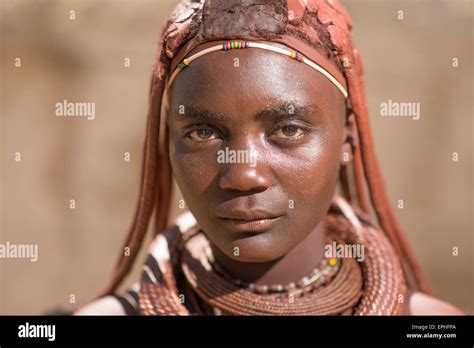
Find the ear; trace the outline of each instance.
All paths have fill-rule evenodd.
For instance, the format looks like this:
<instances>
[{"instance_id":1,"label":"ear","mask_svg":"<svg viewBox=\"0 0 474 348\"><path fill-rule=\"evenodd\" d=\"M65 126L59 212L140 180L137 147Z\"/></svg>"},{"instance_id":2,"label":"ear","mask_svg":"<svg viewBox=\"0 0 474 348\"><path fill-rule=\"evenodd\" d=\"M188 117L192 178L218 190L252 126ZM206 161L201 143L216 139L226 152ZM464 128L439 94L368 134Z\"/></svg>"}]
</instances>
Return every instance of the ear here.
<instances>
[{"instance_id":1,"label":"ear","mask_svg":"<svg viewBox=\"0 0 474 348\"><path fill-rule=\"evenodd\" d=\"M349 108L344 127L343 134L341 156L341 165L345 166L349 164L353 159L355 151L356 146L358 146L358 138L357 127L355 119L355 116Z\"/></svg>"}]
</instances>

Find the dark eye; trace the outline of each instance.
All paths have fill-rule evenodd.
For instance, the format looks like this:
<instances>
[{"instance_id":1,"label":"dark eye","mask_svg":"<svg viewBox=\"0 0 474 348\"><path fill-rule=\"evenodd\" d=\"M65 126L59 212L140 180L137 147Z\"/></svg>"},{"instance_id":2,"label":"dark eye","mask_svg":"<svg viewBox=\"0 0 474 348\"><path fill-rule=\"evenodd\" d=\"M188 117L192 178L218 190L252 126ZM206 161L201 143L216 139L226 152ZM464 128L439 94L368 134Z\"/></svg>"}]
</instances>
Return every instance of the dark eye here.
<instances>
[{"instance_id":1,"label":"dark eye","mask_svg":"<svg viewBox=\"0 0 474 348\"><path fill-rule=\"evenodd\" d=\"M299 127L295 125L289 125L282 127L275 132L274 134L279 138L287 139L290 138L296 138L304 134L304 130Z\"/></svg>"},{"instance_id":2,"label":"dark eye","mask_svg":"<svg viewBox=\"0 0 474 348\"><path fill-rule=\"evenodd\" d=\"M218 139L218 137L215 131L211 128L207 127L203 127L192 131L187 134L188 135L186 136L195 141L204 141L209 140Z\"/></svg>"}]
</instances>

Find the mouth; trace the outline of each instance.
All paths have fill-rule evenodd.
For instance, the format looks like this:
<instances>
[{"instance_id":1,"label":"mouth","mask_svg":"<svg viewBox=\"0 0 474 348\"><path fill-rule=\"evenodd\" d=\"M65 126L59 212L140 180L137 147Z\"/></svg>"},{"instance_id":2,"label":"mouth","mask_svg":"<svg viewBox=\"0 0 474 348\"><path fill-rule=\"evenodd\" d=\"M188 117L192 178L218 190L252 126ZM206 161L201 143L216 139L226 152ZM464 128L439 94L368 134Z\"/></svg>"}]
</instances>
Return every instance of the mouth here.
<instances>
[{"instance_id":1,"label":"mouth","mask_svg":"<svg viewBox=\"0 0 474 348\"><path fill-rule=\"evenodd\" d=\"M244 233L259 233L264 232L272 227L276 222L282 218L282 214L281 216L262 217L250 219L244 219L224 218L220 217L219 219L231 229L235 232Z\"/></svg>"}]
</instances>

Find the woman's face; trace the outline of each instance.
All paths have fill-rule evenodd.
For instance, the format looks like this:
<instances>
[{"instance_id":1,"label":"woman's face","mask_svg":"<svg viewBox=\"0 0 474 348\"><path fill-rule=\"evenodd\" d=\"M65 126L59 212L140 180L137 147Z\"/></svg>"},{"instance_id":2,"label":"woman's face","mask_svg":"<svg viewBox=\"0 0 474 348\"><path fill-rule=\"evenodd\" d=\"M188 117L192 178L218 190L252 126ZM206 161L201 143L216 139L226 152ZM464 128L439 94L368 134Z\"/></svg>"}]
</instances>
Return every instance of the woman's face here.
<instances>
[{"instance_id":1,"label":"woman's face","mask_svg":"<svg viewBox=\"0 0 474 348\"><path fill-rule=\"evenodd\" d=\"M230 258L245 262L265 262L278 259L290 251L312 231L326 214L334 194L347 135L344 98L334 85L318 72L306 65L279 54L258 49L213 52L198 59L178 75L169 93L170 104L167 122L169 129L169 150L173 174L189 208L212 243Z\"/></svg>"}]
</instances>

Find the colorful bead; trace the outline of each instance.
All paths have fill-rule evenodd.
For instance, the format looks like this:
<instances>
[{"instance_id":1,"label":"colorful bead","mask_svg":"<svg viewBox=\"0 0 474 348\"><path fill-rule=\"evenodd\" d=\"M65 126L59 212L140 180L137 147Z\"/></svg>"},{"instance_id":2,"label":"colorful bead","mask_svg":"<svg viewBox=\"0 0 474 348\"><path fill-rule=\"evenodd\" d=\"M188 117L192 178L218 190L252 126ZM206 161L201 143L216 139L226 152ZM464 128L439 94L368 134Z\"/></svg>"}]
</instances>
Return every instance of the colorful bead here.
<instances>
[{"instance_id":1,"label":"colorful bead","mask_svg":"<svg viewBox=\"0 0 474 348\"><path fill-rule=\"evenodd\" d=\"M222 47L224 51L227 51L233 49L240 49L249 48L250 46L250 45L249 41L240 41L236 40L234 41L230 41L225 43L224 42Z\"/></svg>"},{"instance_id":2,"label":"colorful bead","mask_svg":"<svg viewBox=\"0 0 474 348\"><path fill-rule=\"evenodd\" d=\"M180 63L179 63L178 67L180 70L184 70L187 66L189 66L190 63L188 59L182 59L184 60Z\"/></svg>"},{"instance_id":3,"label":"colorful bead","mask_svg":"<svg viewBox=\"0 0 474 348\"><path fill-rule=\"evenodd\" d=\"M295 59L296 60L301 62L303 59L303 57L299 52L293 51L291 53L291 58Z\"/></svg>"}]
</instances>

